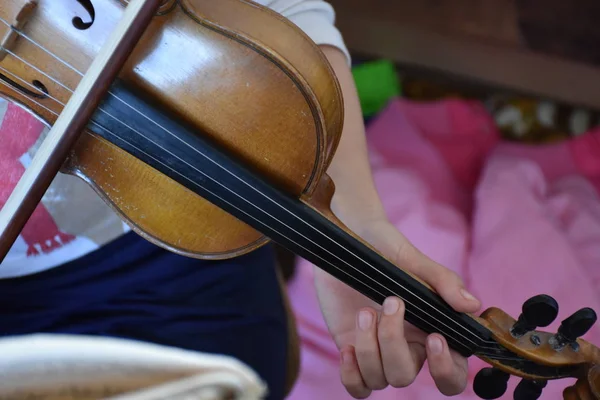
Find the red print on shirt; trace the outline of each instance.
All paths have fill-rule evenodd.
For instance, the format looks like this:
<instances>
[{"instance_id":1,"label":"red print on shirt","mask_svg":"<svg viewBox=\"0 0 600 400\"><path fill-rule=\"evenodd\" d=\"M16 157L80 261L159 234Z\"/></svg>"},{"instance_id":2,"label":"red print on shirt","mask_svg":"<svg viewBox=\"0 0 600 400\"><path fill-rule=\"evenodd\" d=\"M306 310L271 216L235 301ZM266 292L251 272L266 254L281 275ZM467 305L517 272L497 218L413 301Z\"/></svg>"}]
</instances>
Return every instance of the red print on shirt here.
<instances>
[{"instance_id":1,"label":"red print on shirt","mask_svg":"<svg viewBox=\"0 0 600 400\"><path fill-rule=\"evenodd\" d=\"M0 207L5 204L25 170L19 159L34 145L45 127L40 121L21 108L13 104L9 104L0 127ZM40 248L43 253L48 253L74 240L74 236L61 232L47 209L40 202L21 233L21 236L28 245L27 256L38 255Z\"/></svg>"}]
</instances>

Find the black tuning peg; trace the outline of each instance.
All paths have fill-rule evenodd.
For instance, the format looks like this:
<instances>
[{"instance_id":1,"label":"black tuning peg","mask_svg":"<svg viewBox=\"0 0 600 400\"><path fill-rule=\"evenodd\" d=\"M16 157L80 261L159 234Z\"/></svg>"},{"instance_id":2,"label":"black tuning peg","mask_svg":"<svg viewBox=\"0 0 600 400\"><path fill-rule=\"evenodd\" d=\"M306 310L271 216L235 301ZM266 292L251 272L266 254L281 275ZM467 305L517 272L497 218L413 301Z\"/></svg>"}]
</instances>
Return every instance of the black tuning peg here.
<instances>
[{"instance_id":1,"label":"black tuning peg","mask_svg":"<svg viewBox=\"0 0 600 400\"><path fill-rule=\"evenodd\" d=\"M547 295L538 295L527 300L523 305L521 314L511 330L513 337L518 338L530 331L534 330L538 327L545 327L552 323L558 314L559 306L555 299Z\"/></svg>"},{"instance_id":2,"label":"black tuning peg","mask_svg":"<svg viewBox=\"0 0 600 400\"><path fill-rule=\"evenodd\" d=\"M510 375L505 372L495 368L483 368L475 377L473 387L475 394L483 399L496 399L501 397L507 390L507 385Z\"/></svg>"},{"instance_id":3,"label":"black tuning peg","mask_svg":"<svg viewBox=\"0 0 600 400\"><path fill-rule=\"evenodd\" d=\"M566 319L562 321L557 333L557 334L550 339L550 343L557 351L569 344L576 346L576 340L587 332L597 320L597 314L590 308L584 308L579 310Z\"/></svg>"},{"instance_id":4,"label":"black tuning peg","mask_svg":"<svg viewBox=\"0 0 600 400\"><path fill-rule=\"evenodd\" d=\"M541 381L527 380L523 379L517 386L514 393L514 400L537 400L541 396L543 388L546 387L547 383L546 381Z\"/></svg>"}]
</instances>

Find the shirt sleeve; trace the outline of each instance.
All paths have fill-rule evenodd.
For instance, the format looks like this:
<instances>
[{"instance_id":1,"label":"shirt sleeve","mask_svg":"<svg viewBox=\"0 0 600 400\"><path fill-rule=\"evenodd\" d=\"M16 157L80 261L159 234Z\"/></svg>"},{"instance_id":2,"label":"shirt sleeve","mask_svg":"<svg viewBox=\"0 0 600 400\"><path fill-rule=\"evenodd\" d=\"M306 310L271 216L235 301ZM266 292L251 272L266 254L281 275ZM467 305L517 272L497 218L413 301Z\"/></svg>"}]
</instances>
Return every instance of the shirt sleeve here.
<instances>
[{"instance_id":1,"label":"shirt sleeve","mask_svg":"<svg viewBox=\"0 0 600 400\"><path fill-rule=\"evenodd\" d=\"M340 32L335 25L335 12L333 8L330 4L323 0L259 0L258 2L263 4L287 18L302 30L318 45L328 45L337 48L344 53L350 66L351 61L351 57Z\"/></svg>"}]
</instances>

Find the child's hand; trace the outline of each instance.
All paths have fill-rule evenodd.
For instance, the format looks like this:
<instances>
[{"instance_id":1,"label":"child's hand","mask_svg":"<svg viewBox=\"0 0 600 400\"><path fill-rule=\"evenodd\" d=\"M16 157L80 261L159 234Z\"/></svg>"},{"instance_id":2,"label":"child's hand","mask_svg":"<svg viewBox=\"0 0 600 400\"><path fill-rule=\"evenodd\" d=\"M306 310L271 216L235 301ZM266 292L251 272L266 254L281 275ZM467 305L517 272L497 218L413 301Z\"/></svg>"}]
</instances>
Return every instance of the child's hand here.
<instances>
[{"instance_id":1,"label":"child's hand","mask_svg":"<svg viewBox=\"0 0 600 400\"><path fill-rule=\"evenodd\" d=\"M365 398L374 390L381 390L389 385L400 388L410 385L421 369L426 358L433 362L428 362L429 370L440 392L446 395L457 395L465 389L467 382L467 360L449 348L442 335L427 335L404 320L404 304L397 298L388 298L382 307L318 269L316 269L316 282L320 303L326 322L341 353L341 379L348 392L355 398ZM429 284L455 309L462 312L476 312L480 306L479 301L464 294L462 281L455 273L434 262L420 252L388 221L381 219L367 225L357 233L394 262Z\"/></svg>"}]
</instances>

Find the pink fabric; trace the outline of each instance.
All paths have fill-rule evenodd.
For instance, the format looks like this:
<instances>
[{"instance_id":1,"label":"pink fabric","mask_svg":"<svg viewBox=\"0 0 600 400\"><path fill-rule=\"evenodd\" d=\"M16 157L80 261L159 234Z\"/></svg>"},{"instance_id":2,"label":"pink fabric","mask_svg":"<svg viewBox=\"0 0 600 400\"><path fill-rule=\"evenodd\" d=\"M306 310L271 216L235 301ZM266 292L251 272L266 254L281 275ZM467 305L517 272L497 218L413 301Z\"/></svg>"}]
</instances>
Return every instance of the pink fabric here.
<instances>
[{"instance_id":1,"label":"pink fabric","mask_svg":"<svg viewBox=\"0 0 600 400\"><path fill-rule=\"evenodd\" d=\"M36 118L33 118L29 112L14 103L9 103L3 118L0 118L0 160L0 169L2 173L0 180L0 208L5 204L24 172L25 168L21 163L20 159L37 140L45 127L43 123ZM43 253L48 253L61 247L74 240L74 236L60 231L47 209L40 203L35 209L27 223L22 230L20 237L27 243L27 256L39 255L36 244Z\"/></svg>"},{"instance_id":2,"label":"pink fabric","mask_svg":"<svg viewBox=\"0 0 600 400\"><path fill-rule=\"evenodd\" d=\"M484 308L496 305L517 317L525 299L542 292L556 298L560 306L559 318L548 329L555 331L560 321L581 307L588 306L600 312L600 200L600 130L566 143L540 147L502 143L491 119L479 103L454 100L423 104L396 99L369 128L368 139L375 180L390 219L418 247L432 258L460 274L470 290L482 300ZM334 400L351 399L339 380L339 352L330 337L319 309L312 280L312 266L304 260L300 260L296 277L289 286L292 303L296 313L302 344L302 368L299 381L289 399L295 400L322 399ZM425 367L414 384L404 389L389 388L372 394L371 399L379 400L398 399L446 399L437 390ZM486 364L473 357L470 361L470 385L460 399L478 399L472 391L472 378ZM560 398L564 387L574 382L570 380L551 382L544 391L543 398ZM600 345L600 329L596 325L584 338ZM504 399L511 399L518 379L513 378Z\"/></svg>"}]
</instances>

